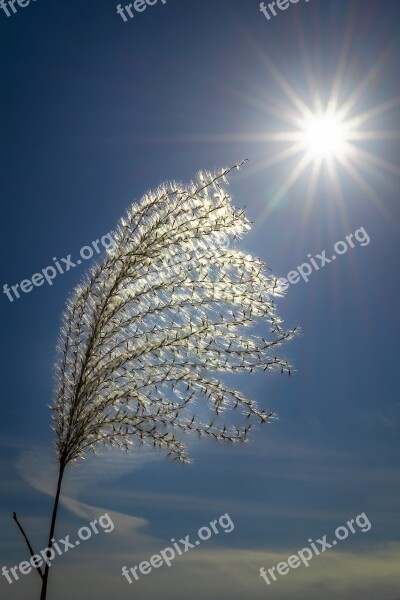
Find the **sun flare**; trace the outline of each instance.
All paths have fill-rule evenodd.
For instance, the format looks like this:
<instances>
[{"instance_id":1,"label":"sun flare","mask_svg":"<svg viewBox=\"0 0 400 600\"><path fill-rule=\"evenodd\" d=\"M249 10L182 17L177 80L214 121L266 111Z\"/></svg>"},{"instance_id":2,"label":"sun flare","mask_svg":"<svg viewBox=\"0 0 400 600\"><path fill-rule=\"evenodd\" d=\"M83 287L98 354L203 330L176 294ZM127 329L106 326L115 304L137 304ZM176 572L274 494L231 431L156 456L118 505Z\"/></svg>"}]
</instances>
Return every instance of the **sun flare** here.
<instances>
[{"instance_id":1,"label":"sun flare","mask_svg":"<svg viewBox=\"0 0 400 600\"><path fill-rule=\"evenodd\" d=\"M381 158L376 150L384 140L400 139L399 128L384 129L377 123L386 119L388 114L400 107L400 97L394 97L377 104L368 105L366 96L371 92L373 82L382 70L385 56L379 61L354 86L345 85L344 65L339 63L330 88L320 88L310 66L306 64L306 70L309 76L309 90L297 91L283 74L279 72L268 58L262 55L263 60L283 95L262 90L263 103L256 104L267 114L285 125L284 129L255 134L252 139L269 144L276 143L283 146L275 152L269 152L269 156L256 167L254 171L275 168L286 161L291 164L286 178L279 186L267 210L273 210L300 178L306 177L305 220L310 210L317 192L319 181L327 176L330 186L330 194L335 201L332 206L340 206L340 211L346 212L344 186L351 180L376 207L386 214L372 183L373 179L389 182L393 182L400 177L400 168L385 158Z\"/></svg>"}]
</instances>

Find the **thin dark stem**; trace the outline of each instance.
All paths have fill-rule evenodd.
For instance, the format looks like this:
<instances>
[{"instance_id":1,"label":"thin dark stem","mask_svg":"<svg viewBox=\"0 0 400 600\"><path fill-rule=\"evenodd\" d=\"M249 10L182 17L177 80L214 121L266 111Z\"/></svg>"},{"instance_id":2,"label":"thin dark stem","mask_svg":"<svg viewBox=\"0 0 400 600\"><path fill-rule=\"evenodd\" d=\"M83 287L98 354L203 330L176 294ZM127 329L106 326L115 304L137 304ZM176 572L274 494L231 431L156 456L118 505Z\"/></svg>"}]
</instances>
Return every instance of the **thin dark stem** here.
<instances>
[{"instance_id":1,"label":"thin dark stem","mask_svg":"<svg viewBox=\"0 0 400 600\"><path fill-rule=\"evenodd\" d=\"M35 556L35 554L26 534L23 528L18 520L16 513L14 511L13 516L13 518L22 534L25 540L30 552L31 557ZM40 567L37 567L37 571L41 578L43 579L44 575L43 574Z\"/></svg>"},{"instance_id":2,"label":"thin dark stem","mask_svg":"<svg viewBox=\"0 0 400 600\"><path fill-rule=\"evenodd\" d=\"M65 464L61 462L60 467L59 476L57 486L51 522L50 529L48 544L48 548L51 549L53 544L53 539L55 528L59 503L61 489L64 472L65 468ZM44 571L40 600L46 600L47 588L49 572L49 566L46 562L46 566Z\"/></svg>"}]
</instances>

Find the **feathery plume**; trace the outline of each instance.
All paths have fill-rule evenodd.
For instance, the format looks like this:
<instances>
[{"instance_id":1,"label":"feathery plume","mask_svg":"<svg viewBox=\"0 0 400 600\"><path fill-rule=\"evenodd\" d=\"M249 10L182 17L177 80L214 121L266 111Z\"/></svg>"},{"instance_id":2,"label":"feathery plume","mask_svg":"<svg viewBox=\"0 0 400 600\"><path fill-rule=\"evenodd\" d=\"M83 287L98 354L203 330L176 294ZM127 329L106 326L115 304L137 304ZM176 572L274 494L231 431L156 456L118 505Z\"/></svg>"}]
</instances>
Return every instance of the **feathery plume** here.
<instances>
[{"instance_id":1,"label":"feathery plume","mask_svg":"<svg viewBox=\"0 0 400 600\"><path fill-rule=\"evenodd\" d=\"M197 180L187 185L175 183L162 185L132 205L113 233L114 244L103 261L94 265L68 301L58 345L57 388L52 408L56 445L60 468L49 539L49 549L52 544L62 480L67 464L78 461L101 445L128 450L134 444L149 444L164 451L174 459L189 462L188 453L182 437L186 433L228 442L245 441L254 421L265 423L275 416L272 412L260 409L255 402L224 383L217 375L271 369L290 372L288 362L276 356L276 347L293 336L296 329L284 331L271 296L282 295L278 281L260 260L234 247L231 243L251 229L243 210L234 209L225 186L228 174L241 163L218 173L201 172ZM46 598L48 571L48 565L43 572L38 571L43 580L41 600ZM270 328L266 339L256 334L253 327L257 325ZM231 408L236 417L224 422Z\"/></svg>"}]
</instances>

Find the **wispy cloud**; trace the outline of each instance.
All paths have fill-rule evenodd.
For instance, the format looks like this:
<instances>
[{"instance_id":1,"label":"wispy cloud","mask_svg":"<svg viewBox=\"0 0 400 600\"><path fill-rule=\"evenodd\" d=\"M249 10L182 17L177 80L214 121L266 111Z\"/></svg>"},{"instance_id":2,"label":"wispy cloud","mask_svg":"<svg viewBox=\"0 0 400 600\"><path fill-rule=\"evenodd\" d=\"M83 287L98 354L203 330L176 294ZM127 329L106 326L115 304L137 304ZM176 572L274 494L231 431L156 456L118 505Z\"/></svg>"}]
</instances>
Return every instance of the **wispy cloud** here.
<instances>
[{"instance_id":1,"label":"wispy cloud","mask_svg":"<svg viewBox=\"0 0 400 600\"><path fill-rule=\"evenodd\" d=\"M61 504L73 514L83 519L90 520L107 511L115 523L117 531L121 534L129 534L145 526L147 522L143 519L116 511L110 511L106 505L100 491L104 485L127 474L139 469L155 459L153 454L145 452L138 453L134 458L117 452L109 451L102 457L93 456L75 467L71 467L65 482L65 487L60 499ZM41 448L35 448L28 451L22 451L17 460L16 465L18 473L25 482L34 489L52 497L54 496L55 485L57 478L57 465L49 452ZM78 498L88 489L97 489L102 500L97 506L83 502Z\"/></svg>"},{"instance_id":2,"label":"wispy cloud","mask_svg":"<svg viewBox=\"0 0 400 600\"><path fill-rule=\"evenodd\" d=\"M139 597L143 600L152 600L156 597L171 598L175 600L202 600L206 597L235 599L264 600L267 596L275 600L320 600L321 596L326 600L364 600L368 598L385 598L392 600L398 599L398 558L400 551L400 543L394 543L368 547L368 551L359 552L334 550L314 559L309 568L298 568L269 586L259 576L259 566L269 567L286 560L288 556L296 552L299 548L289 548L276 552L267 549L254 551L245 548L231 549L215 548L194 550L177 559L171 568L163 567L152 572L131 585L121 576L122 565L132 566L148 558L149 549L145 550L136 546L129 552L121 553L109 551L107 556L96 556L85 551L85 556L81 551L64 557L52 574L58 600L68 600L72 597L81 598L84 590L97 600L108 600L112 589L112 597L124 600ZM8 600L29 600L32 596L32 575L20 584L6 588ZM116 550L112 537L108 535L107 544L112 544L111 550ZM0 591L3 592L4 584L0 581ZM161 548L153 547L154 553Z\"/></svg>"}]
</instances>

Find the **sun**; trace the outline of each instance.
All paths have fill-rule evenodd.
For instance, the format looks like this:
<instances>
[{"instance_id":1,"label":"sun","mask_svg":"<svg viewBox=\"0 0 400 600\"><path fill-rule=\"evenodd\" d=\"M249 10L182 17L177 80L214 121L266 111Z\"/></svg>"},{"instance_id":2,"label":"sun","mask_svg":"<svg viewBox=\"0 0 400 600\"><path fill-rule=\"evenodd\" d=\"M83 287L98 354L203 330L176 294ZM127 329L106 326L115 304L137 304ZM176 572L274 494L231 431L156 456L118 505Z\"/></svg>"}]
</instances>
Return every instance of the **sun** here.
<instances>
[{"instance_id":1,"label":"sun","mask_svg":"<svg viewBox=\"0 0 400 600\"><path fill-rule=\"evenodd\" d=\"M353 23L350 18L341 49L323 66L319 51L310 55L305 32L299 27L299 56L293 61L293 82L290 71L284 74L264 50L255 43L252 35L243 29L243 35L264 68L267 79L254 82L246 75L241 86L228 88L229 92L252 110L250 131L243 130L220 133L210 132L178 138L198 143L260 144L262 148L256 163L251 163L247 170L247 177L269 172L272 180L266 187L268 200L260 214L260 223L268 218L269 214L285 205L291 189L299 182L303 210L302 224L306 223L312 211L316 197L324 189L327 209L347 223L349 210L348 191L357 190L392 224L393 220L376 187L376 183L397 188L400 177L400 167L390 159L383 142L399 140L398 113L400 106L400 96L382 98L383 83L387 77L387 65L398 46L390 44L364 72L355 68L358 59L352 56Z\"/></svg>"},{"instance_id":2,"label":"sun","mask_svg":"<svg viewBox=\"0 0 400 600\"><path fill-rule=\"evenodd\" d=\"M373 84L382 70L385 56L370 68L357 84L350 86L345 80L345 61L339 64L330 86L320 86L312 72L311 65L305 65L310 85L300 93L263 53L264 62L282 94L261 90L261 101L248 99L266 114L285 125L284 129L275 128L270 132L259 132L247 138L261 143L283 145L275 152L269 152L269 156L255 167L252 172L265 171L287 161L291 163L287 176L279 186L264 213L274 210L301 177L305 182L304 219L308 218L321 181L328 181L332 209L346 213L345 185L351 180L381 212L386 215L385 208L371 183L375 180L393 183L400 177L400 170L398 166L378 156L374 151L382 141L400 139L400 130L395 126L391 129L383 129L375 123L376 119L384 119L400 107L400 97L394 97L377 104L368 106L368 97L371 93Z\"/></svg>"},{"instance_id":3,"label":"sun","mask_svg":"<svg viewBox=\"0 0 400 600\"><path fill-rule=\"evenodd\" d=\"M346 145L347 139L346 137L347 129L344 123L340 121L339 117L334 114L318 114L305 120L303 134L304 149L309 152L313 158L339 158L343 159L346 153Z\"/></svg>"}]
</instances>

